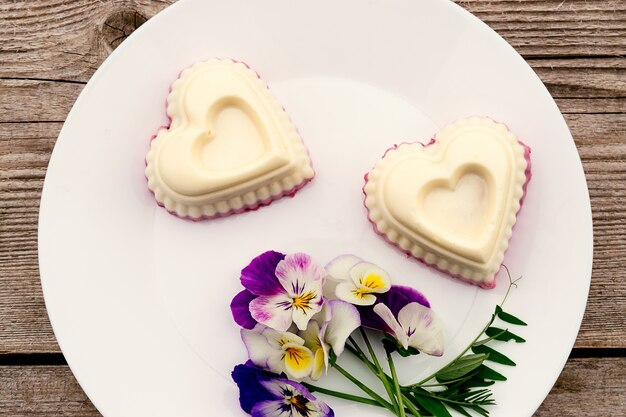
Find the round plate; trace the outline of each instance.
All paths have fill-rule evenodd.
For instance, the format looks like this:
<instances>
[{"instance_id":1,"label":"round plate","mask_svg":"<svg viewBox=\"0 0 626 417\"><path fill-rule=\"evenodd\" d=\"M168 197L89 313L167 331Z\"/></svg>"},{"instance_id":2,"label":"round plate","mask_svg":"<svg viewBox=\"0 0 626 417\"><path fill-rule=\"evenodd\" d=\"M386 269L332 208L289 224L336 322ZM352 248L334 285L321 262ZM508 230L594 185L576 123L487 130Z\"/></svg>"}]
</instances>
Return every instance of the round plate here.
<instances>
[{"instance_id":1,"label":"round plate","mask_svg":"<svg viewBox=\"0 0 626 417\"><path fill-rule=\"evenodd\" d=\"M548 393L566 361L581 322L589 286L592 261L592 222L585 178L572 137L552 98L525 61L503 40L480 21L449 1L402 0L293 2L288 0L246 1L187 0L176 4L143 25L110 56L85 88L68 117L52 155L42 197L39 230L39 252L42 285L52 325L67 361L88 396L105 416L243 416L230 375L233 366L246 360L246 354L229 311L230 298L240 290L239 272L254 256L268 249L308 253L323 264L341 253L353 253L388 270L396 283L412 285L426 294L447 328L447 353L442 359L420 355L403 364L402 379L408 382L435 370L461 350L482 327L507 288L507 277L499 276L496 290L478 289L442 275L401 254L374 233L362 205L363 176L390 146L401 141L427 141L440 127L462 116L485 115L507 124L532 149L533 177L504 261L515 276L523 276L505 308L530 324L518 331L528 342L501 347L519 366L502 370L510 380L494 385L493 417L530 416ZM170 85L184 67L211 57L228 57L245 62L260 73L301 131L318 176L293 198L284 198L254 212L197 223L180 220L156 205L147 188L143 170L150 137L166 120L164 105ZM376 416L379 410L326 397L338 415ZM357 392L332 373L319 384L336 385ZM365 379L367 375L344 355L339 359Z\"/></svg>"}]
</instances>

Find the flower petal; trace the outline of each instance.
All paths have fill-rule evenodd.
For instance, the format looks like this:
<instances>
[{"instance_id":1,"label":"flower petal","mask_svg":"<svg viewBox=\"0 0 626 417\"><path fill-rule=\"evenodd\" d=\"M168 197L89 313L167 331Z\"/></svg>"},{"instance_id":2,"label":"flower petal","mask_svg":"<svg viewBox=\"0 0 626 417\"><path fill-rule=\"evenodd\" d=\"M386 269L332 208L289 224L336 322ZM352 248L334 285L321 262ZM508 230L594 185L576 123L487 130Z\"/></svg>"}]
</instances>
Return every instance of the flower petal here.
<instances>
[{"instance_id":1,"label":"flower petal","mask_svg":"<svg viewBox=\"0 0 626 417\"><path fill-rule=\"evenodd\" d=\"M364 306L373 305L376 301L376 296L361 291L355 286L353 282L349 281L340 282L336 287L335 292L336 297L341 300L357 305Z\"/></svg>"},{"instance_id":2,"label":"flower petal","mask_svg":"<svg viewBox=\"0 0 626 417\"><path fill-rule=\"evenodd\" d=\"M322 375L327 367L327 359L323 349L321 347L314 351L314 355L313 366L310 377L313 380L319 380Z\"/></svg>"},{"instance_id":3,"label":"flower petal","mask_svg":"<svg viewBox=\"0 0 626 417\"><path fill-rule=\"evenodd\" d=\"M236 323L242 327L248 329L252 329L257 323L250 314L249 305L251 301L257 297L247 290L243 290L234 297L230 304L231 312Z\"/></svg>"},{"instance_id":4,"label":"flower petal","mask_svg":"<svg viewBox=\"0 0 626 417\"><path fill-rule=\"evenodd\" d=\"M253 408L250 413L252 417L292 417L290 410L285 403L284 400L270 400L257 403Z\"/></svg>"},{"instance_id":5,"label":"flower petal","mask_svg":"<svg viewBox=\"0 0 626 417\"><path fill-rule=\"evenodd\" d=\"M388 291L391 286L391 280L387 272L376 265L368 262L359 262L352 267L349 272L351 280L353 281L357 288L365 288L370 293L383 293Z\"/></svg>"},{"instance_id":6,"label":"flower petal","mask_svg":"<svg viewBox=\"0 0 626 417\"><path fill-rule=\"evenodd\" d=\"M430 304L424 295L418 291L410 287L394 285L392 285L388 292L385 293L378 296L378 301L387 305L396 317L401 309L408 304L412 302L416 302L426 307L430 308Z\"/></svg>"},{"instance_id":7,"label":"flower petal","mask_svg":"<svg viewBox=\"0 0 626 417\"><path fill-rule=\"evenodd\" d=\"M289 295L293 296L302 294L306 285L309 291L319 288L319 293L325 281L325 271L314 262L309 255L300 253L286 255L284 259L280 261L276 267L275 272L279 282Z\"/></svg>"},{"instance_id":8,"label":"flower petal","mask_svg":"<svg viewBox=\"0 0 626 417\"><path fill-rule=\"evenodd\" d=\"M301 336L304 340L304 345L308 348L314 351L320 348L321 346L319 335L320 328L319 324L315 320L311 320L308 324L306 330L298 332L299 336Z\"/></svg>"},{"instance_id":9,"label":"flower petal","mask_svg":"<svg viewBox=\"0 0 626 417\"><path fill-rule=\"evenodd\" d=\"M443 353L444 341L444 331L442 323L435 316L432 310L414 302L410 303L400 310L398 317L398 321L402 327L407 332L409 345L427 354L440 357Z\"/></svg>"},{"instance_id":10,"label":"flower petal","mask_svg":"<svg viewBox=\"0 0 626 417\"><path fill-rule=\"evenodd\" d=\"M417 302L426 307L430 307L428 300L418 291L412 288L403 286L392 285L389 291L383 294L376 295L378 302L386 305L392 312L395 318L402 308L411 302ZM391 329L371 308L358 307L361 318L362 326L387 332L388 333L393 333Z\"/></svg>"},{"instance_id":11,"label":"flower petal","mask_svg":"<svg viewBox=\"0 0 626 417\"><path fill-rule=\"evenodd\" d=\"M292 320L300 330L306 329L309 321L314 315L321 311L324 301L323 297L321 295L321 291L317 292L311 291L300 298L296 298L293 302L292 315ZM305 301L297 301L299 300L307 300Z\"/></svg>"},{"instance_id":12,"label":"flower petal","mask_svg":"<svg viewBox=\"0 0 626 417\"><path fill-rule=\"evenodd\" d=\"M267 339L269 344L275 349L282 349L282 346L288 343L295 343L300 345L304 345L305 341L303 338L291 332L280 332L275 330L268 327L264 327L262 331L263 336Z\"/></svg>"},{"instance_id":13,"label":"flower petal","mask_svg":"<svg viewBox=\"0 0 626 417\"><path fill-rule=\"evenodd\" d=\"M302 345L294 343L288 343L283 346L283 356L285 372L290 379L300 380L310 375L313 368L314 355L311 350Z\"/></svg>"},{"instance_id":14,"label":"flower petal","mask_svg":"<svg viewBox=\"0 0 626 417\"><path fill-rule=\"evenodd\" d=\"M275 273L277 265L285 258L284 254L273 251L268 251L253 259L248 266L242 270L240 279L243 286L252 293L259 296L269 296L278 294L284 291L277 278Z\"/></svg>"},{"instance_id":15,"label":"flower petal","mask_svg":"<svg viewBox=\"0 0 626 417\"><path fill-rule=\"evenodd\" d=\"M282 355L282 349L277 349L269 344L267 337L262 334L263 326L257 325L254 330L241 329L241 337L247 350L250 361L257 366L271 371L275 373L283 372L281 359Z\"/></svg>"},{"instance_id":16,"label":"flower petal","mask_svg":"<svg viewBox=\"0 0 626 417\"><path fill-rule=\"evenodd\" d=\"M398 341L405 349L408 348L408 339L407 335L402 327L396 319L390 309L384 304L379 303L374 306L373 310L387 325L391 330L394 336Z\"/></svg>"},{"instance_id":17,"label":"flower petal","mask_svg":"<svg viewBox=\"0 0 626 417\"><path fill-rule=\"evenodd\" d=\"M325 323L326 327L324 333L324 341L330 345L337 356L341 355L344 349L345 343L350 334L361 325L360 315L357 310L352 304L338 300L334 300L329 302L332 314L331 320Z\"/></svg>"},{"instance_id":18,"label":"flower petal","mask_svg":"<svg viewBox=\"0 0 626 417\"><path fill-rule=\"evenodd\" d=\"M249 310L252 318L258 322L279 331L287 331L292 323L292 301L285 293L273 296L260 296L252 300L249 305Z\"/></svg>"},{"instance_id":19,"label":"flower petal","mask_svg":"<svg viewBox=\"0 0 626 417\"><path fill-rule=\"evenodd\" d=\"M325 269L328 276L333 278L333 279L342 281L351 279L350 278L349 270L355 265L363 260L351 254L345 254L347 255L342 255L334 259L326 265Z\"/></svg>"},{"instance_id":20,"label":"flower petal","mask_svg":"<svg viewBox=\"0 0 626 417\"><path fill-rule=\"evenodd\" d=\"M283 409L284 414L277 414L281 417L333 417L334 413L327 404L315 398L303 385L296 382L284 379L274 379L261 381L262 386L270 392L281 397L283 404L288 404L292 407L288 409ZM266 417L268 414L258 414L254 417ZM269 406L267 411L272 411Z\"/></svg>"},{"instance_id":21,"label":"flower petal","mask_svg":"<svg viewBox=\"0 0 626 417\"><path fill-rule=\"evenodd\" d=\"M260 384L259 380L268 378L272 375L258 368L239 364L233 370L231 375L238 387L240 394L239 399L241 408L247 413L250 413L254 405L259 402L275 399L276 397Z\"/></svg>"}]
</instances>

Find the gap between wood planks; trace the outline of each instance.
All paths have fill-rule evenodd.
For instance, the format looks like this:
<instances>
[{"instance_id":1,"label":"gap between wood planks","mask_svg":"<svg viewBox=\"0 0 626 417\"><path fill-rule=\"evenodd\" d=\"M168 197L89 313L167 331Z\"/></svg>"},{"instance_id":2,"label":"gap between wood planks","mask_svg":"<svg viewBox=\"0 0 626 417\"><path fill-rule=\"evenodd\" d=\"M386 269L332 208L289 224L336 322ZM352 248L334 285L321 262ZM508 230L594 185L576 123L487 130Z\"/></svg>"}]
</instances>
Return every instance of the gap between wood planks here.
<instances>
[{"instance_id":1,"label":"gap between wood planks","mask_svg":"<svg viewBox=\"0 0 626 417\"><path fill-rule=\"evenodd\" d=\"M62 353L35 353L31 354L0 354L0 366L67 366L67 361ZM573 348L568 359L614 358L622 358L626 357L626 348Z\"/></svg>"}]
</instances>

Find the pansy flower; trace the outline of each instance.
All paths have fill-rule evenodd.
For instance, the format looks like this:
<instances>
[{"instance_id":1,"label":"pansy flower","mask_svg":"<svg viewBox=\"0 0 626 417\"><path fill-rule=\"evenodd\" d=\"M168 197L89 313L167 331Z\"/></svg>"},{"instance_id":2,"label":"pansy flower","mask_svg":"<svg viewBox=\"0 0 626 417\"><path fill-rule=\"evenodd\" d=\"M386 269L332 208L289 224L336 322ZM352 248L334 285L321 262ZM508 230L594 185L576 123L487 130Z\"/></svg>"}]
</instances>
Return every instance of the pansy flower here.
<instances>
[{"instance_id":1,"label":"pansy flower","mask_svg":"<svg viewBox=\"0 0 626 417\"><path fill-rule=\"evenodd\" d=\"M322 289L325 282L325 273L323 268L314 263L310 256L302 253L285 255L274 251L268 251L258 256L247 266L241 271L241 282L245 289L234 297L231 303L231 310L236 323L247 329L253 329L257 322L279 331L287 331L293 322L301 330L305 330L309 321L313 315L320 311L324 302L322 294Z\"/></svg>"},{"instance_id":2,"label":"pansy flower","mask_svg":"<svg viewBox=\"0 0 626 417\"><path fill-rule=\"evenodd\" d=\"M247 349L249 358L254 365L278 374L285 373L290 379L300 380L310 375L314 366L314 355L310 349L305 346L305 342L303 338L291 332L280 332L258 323L253 330L241 329L241 337Z\"/></svg>"},{"instance_id":3,"label":"pansy flower","mask_svg":"<svg viewBox=\"0 0 626 417\"><path fill-rule=\"evenodd\" d=\"M241 409L255 417L333 417L335 412L325 403L316 399L303 385L271 374L253 366L245 365L237 365L232 372L233 379L239 387Z\"/></svg>"},{"instance_id":4,"label":"pansy flower","mask_svg":"<svg viewBox=\"0 0 626 417\"><path fill-rule=\"evenodd\" d=\"M381 294L387 292L391 286L391 281L389 275L381 268L371 263L365 261L353 255L343 255L336 258L325 267L329 278L333 280L335 285L334 295L340 299L356 305L373 305L376 301L376 294Z\"/></svg>"},{"instance_id":5,"label":"pansy flower","mask_svg":"<svg viewBox=\"0 0 626 417\"><path fill-rule=\"evenodd\" d=\"M325 304L321 312L310 321L306 330L298 333L305 341L304 345L310 349L314 355L313 368L310 375L311 379L315 380L319 379L324 371L327 371L329 363L330 349L332 349L336 356L340 356L343 352L346 340L354 330L358 328L361 324L360 316L357 310L352 304L339 300L331 300Z\"/></svg>"},{"instance_id":6,"label":"pansy flower","mask_svg":"<svg viewBox=\"0 0 626 417\"><path fill-rule=\"evenodd\" d=\"M372 308L360 308L362 320L364 326L384 331L394 336L403 348L412 347L424 353L435 356L443 355L444 336L443 325L433 312L427 299L419 292L409 287L397 286L392 286L389 292L380 296L377 304Z\"/></svg>"}]
</instances>

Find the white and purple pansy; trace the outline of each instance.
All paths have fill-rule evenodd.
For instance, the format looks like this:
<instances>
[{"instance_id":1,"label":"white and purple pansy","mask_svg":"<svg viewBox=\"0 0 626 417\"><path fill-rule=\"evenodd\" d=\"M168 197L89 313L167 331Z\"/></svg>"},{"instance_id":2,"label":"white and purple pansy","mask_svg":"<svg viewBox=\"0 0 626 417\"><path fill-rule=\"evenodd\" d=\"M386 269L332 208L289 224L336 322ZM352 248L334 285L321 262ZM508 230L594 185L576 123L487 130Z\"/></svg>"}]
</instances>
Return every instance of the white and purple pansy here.
<instances>
[{"instance_id":1,"label":"white and purple pansy","mask_svg":"<svg viewBox=\"0 0 626 417\"><path fill-rule=\"evenodd\" d=\"M360 308L362 322L364 326L384 331L393 335L403 348L413 347L421 352L434 356L439 356L443 355L444 339L444 331L442 323L434 314L427 299L419 292L409 287L399 286L392 286L389 292L380 296L376 305L371 309Z\"/></svg>"},{"instance_id":2,"label":"white and purple pansy","mask_svg":"<svg viewBox=\"0 0 626 417\"><path fill-rule=\"evenodd\" d=\"M388 273L376 265L365 261L353 255L343 255L336 258L325 267L330 281L332 280L334 285L334 295L338 298L353 304L362 306L373 305L376 301L376 295L387 292L391 286L391 281Z\"/></svg>"},{"instance_id":3,"label":"white and purple pansy","mask_svg":"<svg viewBox=\"0 0 626 417\"><path fill-rule=\"evenodd\" d=\"M298 333L305 341L304 345L310 349L314 356L313 367L310 378L317 381L328 368L329 363L330 349L338 356L343 353L346 341L352 332L358 328L361 324L360 316L356 307L349 303L339 300L332 300L326 302L321 312L316 315L309 323L307 329Z\"/></svg>"},{"instance_id":4,"label":"white and purple pansy","mask_svg":"<svg viewBox=\"0 0 626 417\"><path fill-rule=\"evenodd\" d=\"M314 355L310 348L305 345L305 340L301 337L291 332L283 332L275 330L261 324L257 324L254 329L250 330L246 329L241 329L241 336L248 352L248 356L250 360L254 365L266 370L279 374L284 373L291 379L300 380L309 376L313 370L314 366Z\"/></svg>"},{"instance_id":5,"label":"white and purple pansy","mask_svg":"<svg viewBox=\"0 0 626 417\"><path fill-rule=\"evenodd\" d=\"M326 278L324 269L316 264L308 254L298 253L286 255L275 251L268 251L258 256L247 266L241 271L241 282L245 289L234 297L231 303L231 311L236 322L241 326L247 329L252 329L258 323L279 331L287 331L294 322L299 330L305 330L311 317L321 310L324 302L322 291Z\"/></svg>"},{"instance_id":6,"label":"white and purple pansy","mask_svg":"<svg viewBox=\"0 0 626 417\"><path fill-rule=\"evenodd\" d=\"M250 365L245 365L237 365L232 372L233 379L239 387L241 409L255 417L333 417L335 412L325 403L316 399L303 385L277 376Z\"/></svg>"}]
</instances>

